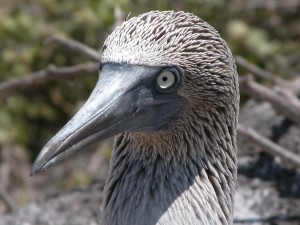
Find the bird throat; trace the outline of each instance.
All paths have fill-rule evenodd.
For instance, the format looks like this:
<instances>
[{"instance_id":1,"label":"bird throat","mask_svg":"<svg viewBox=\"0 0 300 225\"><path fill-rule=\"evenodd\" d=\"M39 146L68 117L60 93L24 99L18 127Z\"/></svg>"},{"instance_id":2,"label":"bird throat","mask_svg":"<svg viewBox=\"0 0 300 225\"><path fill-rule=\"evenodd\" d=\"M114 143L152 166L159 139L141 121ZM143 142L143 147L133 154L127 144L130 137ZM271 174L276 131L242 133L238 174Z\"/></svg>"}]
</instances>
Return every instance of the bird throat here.
<instances>
[{"instance_id":1,"label":"bird throat","mask_svg":"<svg viewBox=\"0 0 300 225\"><path fill-rule=\"evenodd\" d=\"M194 143L190 140L184 138L177 144L177 148L173 147L173 154L170 147L164 150L163 140L159 140L159 136L155 139L151 138L153 145L141 136L128 133L119 135L116 139L113 152L113 156L110 166L110 170L105 189L105 196L102 213L102 225L199 225L197 224L209 225L232 224L232 213L234 189L236 177L236 159L234 158L222 148L222 143L214 149L194 149L199 148L213 147L216 142L212 143ZM174 141L170 135L166 140L174 145Z\"/></svg>"}]
</instances>

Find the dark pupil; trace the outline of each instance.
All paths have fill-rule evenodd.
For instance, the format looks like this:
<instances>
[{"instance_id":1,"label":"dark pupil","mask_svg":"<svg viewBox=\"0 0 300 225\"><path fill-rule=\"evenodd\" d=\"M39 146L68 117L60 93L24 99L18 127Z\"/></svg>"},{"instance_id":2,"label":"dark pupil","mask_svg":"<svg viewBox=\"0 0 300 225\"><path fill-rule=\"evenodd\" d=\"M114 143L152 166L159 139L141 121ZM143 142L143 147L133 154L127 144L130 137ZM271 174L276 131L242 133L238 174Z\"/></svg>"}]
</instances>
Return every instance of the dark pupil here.
<instances>
[{"instance_id":1,"label":"dark pupil","mask_svg":"<svg viewBox=\"0 0 300 225\"><path fill-rule=\"evenodd\" d=\"M168 79L165 75L162 79L165 83Z\"/></svg>"}]
</instances>

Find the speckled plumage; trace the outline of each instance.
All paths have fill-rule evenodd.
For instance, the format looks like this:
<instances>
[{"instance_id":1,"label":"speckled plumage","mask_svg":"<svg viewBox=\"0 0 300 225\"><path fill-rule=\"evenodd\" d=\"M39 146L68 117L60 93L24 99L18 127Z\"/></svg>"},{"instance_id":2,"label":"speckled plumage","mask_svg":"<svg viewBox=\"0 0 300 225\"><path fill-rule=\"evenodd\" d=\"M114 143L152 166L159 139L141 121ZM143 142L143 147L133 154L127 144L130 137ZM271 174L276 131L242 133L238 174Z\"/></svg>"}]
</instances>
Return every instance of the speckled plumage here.
<instances>
[{"instance_id":1,"label":"speckled plumage","mask_svg":"<svg viewBox=\"0 0 300 225\"><path fill-rule=\"evenodd\" d=\"M188 100L186 108L172 121L164 128L156 132L145 132L125 133L118 135L115 141L112 160L105 190L105 200L102 213L102 225L209 225L232 224L233 212L233 200L237 169L236 150L236 130L239 98L236 68L231 53L226 44L212 27L197 17L189 13L168 11L164 12L154 11L130 19L115 29L105 42L101 58L102 63L110 62L125 63L136 65L155 66L176 65L183 71L182 84L177 92Z\"/></svg>"}]
</instances>

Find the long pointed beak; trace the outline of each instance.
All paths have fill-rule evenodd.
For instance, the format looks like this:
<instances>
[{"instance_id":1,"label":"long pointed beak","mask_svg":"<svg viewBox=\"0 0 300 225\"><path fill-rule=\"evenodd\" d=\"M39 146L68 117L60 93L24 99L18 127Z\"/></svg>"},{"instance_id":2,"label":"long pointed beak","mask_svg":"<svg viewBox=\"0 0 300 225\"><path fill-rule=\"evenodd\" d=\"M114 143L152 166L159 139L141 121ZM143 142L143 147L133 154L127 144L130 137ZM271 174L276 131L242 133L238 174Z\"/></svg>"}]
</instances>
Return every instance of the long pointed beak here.
<instances>
[{"instance_id":1,"label":"long pointed beak","mask_svg":"<svg viewBox=\"0 0 300 225\"><path fill-rule=\"evenodd\" d=\"M92 94L82 108L45 146L40 153L34 163L31 173L33 175L54 165L64 160L73 154L88 147L96 142L125 131L152 130L158 129L177 114L182 109L185 104L185 99L178 95L170 95L166 94L162 96L158 95L152 90L153 82L153 76L158 73L160 69L152 67L136 66L125 64L112 64L107 64L102 68L101 75ZM157 111L164 114L156 119ZM169 108L173 108L172 112ZM175 105L177 106L174 110Z\"/></svg>"}]
</instances>

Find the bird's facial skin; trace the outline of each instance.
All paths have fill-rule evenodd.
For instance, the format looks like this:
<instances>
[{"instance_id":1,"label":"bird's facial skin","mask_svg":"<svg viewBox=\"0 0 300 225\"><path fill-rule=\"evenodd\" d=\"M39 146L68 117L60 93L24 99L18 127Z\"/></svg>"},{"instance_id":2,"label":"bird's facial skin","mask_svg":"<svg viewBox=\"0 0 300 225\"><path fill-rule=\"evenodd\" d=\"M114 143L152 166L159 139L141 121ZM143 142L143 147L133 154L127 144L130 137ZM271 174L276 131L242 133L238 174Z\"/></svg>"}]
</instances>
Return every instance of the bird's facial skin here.
<instances>
[{"instance_id":1,"label":"bird's facial skin","mask_svg":"<svg viewBox=\"0 0 300 225\"><path fill-rule=\"evenodd\" d=\"M81 109L47 144L43 149L37 158L33 166L32 175L53 165L67 158L72 154L86 148L96 142L105 138L124 132L150 132L159 130L168 125L169 121L179 114L186 104L186 99L178 94L178 89L180 88L182 76L180 69L174 66L158 67L150 67L126 64L106 63L101 66L101 72L100 77L93 92L85 104Z\"/></svg>"}]
</instances>

